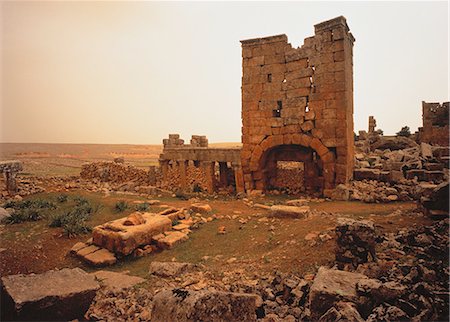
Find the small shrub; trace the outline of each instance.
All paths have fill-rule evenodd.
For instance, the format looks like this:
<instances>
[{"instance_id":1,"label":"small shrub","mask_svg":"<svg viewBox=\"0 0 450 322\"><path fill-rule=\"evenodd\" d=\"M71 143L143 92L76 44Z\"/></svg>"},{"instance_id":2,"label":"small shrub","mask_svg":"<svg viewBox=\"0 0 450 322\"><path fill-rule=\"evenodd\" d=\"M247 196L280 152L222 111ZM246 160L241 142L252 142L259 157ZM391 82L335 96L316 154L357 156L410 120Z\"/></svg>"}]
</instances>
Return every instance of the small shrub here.
<instances>
[{"instance_id":1,"label":"small shrub","mask_svg":"<svg viewBox=\"0 0 450 322\"><path fill-rule=\"evenodd\" d=\"M8 217L3 220L4 223L9 224L15 224L20 223L26 221L36 221L41 219L45 217L44 211L48 209L55 209L56 205L52 202L46 200L40 199L34 200L11 201L4 204L4 208L13 208L14 212Z\"/></svg>"},{"instance_id":2,"label":"small shrub","mask_svg":"<svg viewBox=\"0 0 450 322\"><path fill-rule=\"evenodd\" d=\"M179 221L176 219L175 218L172 222L172 226L175 226L179 224Z\"/></svg>"},{"instance_id":3,"label":"small shrub","mask_svg":"<svg viewBox=\"0 0 450 322\"><path fill-rule=\"evenodd\" d=\"M74 199L75 202L77 206L86 205L86 204L90 204L89 200L81 196L76 196Z\"/></svg>"},{"instance_id":4,"label":"small shrub","mask_svg":"<svg viewBox=\"0 0 450 322\"><path fill-rule=\"evenodd\" d=\"M398 136L409 137L411 135L410 128L407 126L403 126L405 127L402 127L400 131L395 134Z\"/></svg>"},{"instance_id":5,"label":"small shrub","mask_svg":"<svg viewBox=\"0 0 450 322\"><path fill-rule=\"evenodd\" d=\"M68 198L68 196L66 195L58 195L57 198L56 198L59 203L62 203L67 202Z\"/></svg>"},{"instance_id":6,"label":"small shrub","mask_svg":"<svg viewBox=\"0 0 450 322\"><path fill-rule=\"evenodd\" d=\"M137 210L135 211L140 211L144 212L147 211L150 207L150 205L146 202L138 204L137 204L135 208Z\"/></svg>"},{"instance_id":7,"label":"small shrub","mask_svg":"<svg viewBox=\"0 0 450 322\"><path fill-rule=\"evenodd\" d=\"M2 220L3 223L8 224L15 224L20 223L26 221L26 214L22 211L14 211L7 217Z\"/></svg>"},{"instance_id":8,"label":"small shrub","mask_svg":"<svg viewBox=\"0 0 450 322\"><path fill-rule=\"evenodd\" d=\"M115 204L115 208L116 212L122 212L126 210L127 208L128 210L128 203L122 200L123 201L120 201Z\"/></svg>"},{"instance_id":9,"label":"small shrub","mask_svg":"<svg viewBox=\"0 0 450 322\"><path fill-rule=\"evenodd\" d=\"M92 228L88 226L84 220L72 220L74 221L70 221L62 226L63 228L64 235L69 238L77 235L84 234L91 232Z\"/></svg>"}]
</instances>

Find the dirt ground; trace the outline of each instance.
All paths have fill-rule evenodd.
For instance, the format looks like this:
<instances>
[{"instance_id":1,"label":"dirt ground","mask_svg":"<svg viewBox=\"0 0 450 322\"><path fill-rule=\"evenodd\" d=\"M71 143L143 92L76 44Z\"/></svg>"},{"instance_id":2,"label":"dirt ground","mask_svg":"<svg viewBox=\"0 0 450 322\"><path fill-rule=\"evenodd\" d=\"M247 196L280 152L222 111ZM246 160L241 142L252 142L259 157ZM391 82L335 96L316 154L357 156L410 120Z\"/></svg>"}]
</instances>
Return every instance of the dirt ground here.
<instances>
[{"instance_id":1,"label":"dirt ground","mask_svg":"<svg viewBox=\"0 0 450 322\"><path fill-rule=\"evenodd\" d=\"M140 258L126 258L108 269L119 271L128 271L132 274L146 277L151 261L184 261L205 265L210 271L220 273L227 270L241 269L250 273L255 271L268 272L275 270L296 273L302 275L316 271L317 267L334 261L334 242L332 238L328 240L327 235L332 237L337 217L365 218L373 220L381 232L395 232L415 224L420 225L429 224L432 220L418 215L408 215L401 211L413 209L417 206L413 203L368 204L357 202L348 202L326 201L309 204L315 215L302 219L285 218L281 219L268 218L266 210L247 206L243 201L225 197L221 199L202 200L212 206L211 220L192 232L188 241L172 249L153 254ZM89 271L94 270L67 253L76 242L88 240L89 234L71 238L64 237L60 228L48 228L48 220L44 219L39 221L0 226L0 276L21 273L40 273L51 269L67 267L81 267ZM93 226L125 216L133 211L132 208L118 214L114 209L115 203L124 199L130 206L135 201L144 201L142 197L117 194L105 195L80 191L66 193L69 197L79 195L85 197L93 203L102 205L97 213L90 219L89 224ZM177 207L187 206L192 202L170 197L160 197L161 204ZM268 196L256 202L270 204L283 202L289 198L276 196L272 197ZM47 193L29 197L54 200L59 193ZM304 239L310 233L316 233L323 236L323 242L319 237L313 241ZM220 226L225 226L226 234L217 234ZM162 207L151 207L150 212L159 212Z\"/></svg>"}]
</instances>

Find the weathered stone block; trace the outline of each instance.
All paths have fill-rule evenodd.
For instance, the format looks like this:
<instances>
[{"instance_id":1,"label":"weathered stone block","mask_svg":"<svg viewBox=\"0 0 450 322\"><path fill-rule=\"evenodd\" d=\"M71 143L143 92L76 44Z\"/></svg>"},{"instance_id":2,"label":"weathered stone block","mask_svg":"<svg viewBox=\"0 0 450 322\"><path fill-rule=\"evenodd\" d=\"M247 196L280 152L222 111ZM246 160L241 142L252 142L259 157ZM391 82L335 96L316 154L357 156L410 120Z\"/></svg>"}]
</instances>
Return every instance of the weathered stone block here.
<instances>
[{"instance_id":1,"label":"weathered stone block","mask_svg":"<svg viewBox=\"0 0 450 322\"><path fill-rule=\"evenodd\" d=\"M168 218L164 216L149 213L145 213L141 216L145 219L145 224L130 226L125 226L124 223L127 218L122 218L94 227L92 235L94 244L106 249L112 252L124 255L130 255L138 246L150 244L153 236L171 229L172 221Z\"/></svg>"},{"instance_id":2,"label":"weathered stone block","mask_svg":"<svg viewBox=\"0 0 450 322\"><path fill-rule=\"evenodd\" d=\"M354 303L358 302L359 294L358 296L356 287L358 282L364 279L367 279L367 276L361 274L342 271L320 267L311 287L310 290L309 300L312 320L316 320L321 316L339 301L345 301Z\"/></svg>"},{"instance_id":3,"label":"weathered stone block","mask_svg":"<svg viewBox=\"0 0 450 322\"><path fill-rule=\"evenodd\" d=\"M49 271L42 274L34 274L26 275L22 274L6 276L1 278L2 286L2 311L6 319L33 320L69 320L79 318L86 312L94 297L99 286L94 277L88 274L79 268L69 269L66 268L58 271Z\"/></svg>"},{"instance_id":4,"label":"weathered stone block","mask_svg":"<svg viewBox=\"0 0 450 322\"><path fill-rule=\"evenodd\" d=\"M248 294L224 292L212 291L190 291L182 289L173 289L171 290L164 290L155 295L152 316L152 321L158 322L175 321L185 322L190 321L256 321L256 306L257 296Z\"/></svg>"}]
</instances>

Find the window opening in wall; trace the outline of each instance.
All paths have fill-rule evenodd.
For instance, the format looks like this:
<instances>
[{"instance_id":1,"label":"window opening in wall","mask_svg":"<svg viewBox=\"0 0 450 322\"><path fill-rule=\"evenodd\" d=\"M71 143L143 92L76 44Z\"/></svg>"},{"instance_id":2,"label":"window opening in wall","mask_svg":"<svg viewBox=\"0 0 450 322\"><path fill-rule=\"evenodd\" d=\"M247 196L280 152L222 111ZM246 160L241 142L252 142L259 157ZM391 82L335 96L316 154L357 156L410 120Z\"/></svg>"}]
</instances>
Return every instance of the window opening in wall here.
<instances>
[{"instance_id":1,"label":"window opening in wall","mask_svg":"<svg viewBox=\"0 0 450 322\"><path fill-rule=\"evenodd\" d=\"M282 101L277 101L277 109L273 110L273 117L281 117Z\"/></svg>"},{"instance_id":2,"label":"window opening in wall","mask_svg":"<svg viewBox=\"0 0 450 322\"><path fill-rule=\"evenodd\" d=\"M267 76L267 80L270 84L272 81L272 74L268 74Z\"/></svg>"},{"instance_id":3,"label":"window opening in wall","mask_svg":"<svg viewBox=\"0 0 450 322\"><path fill-rule=\"evenodd\" d=\"M286 79L283 79L283 83L286 83Z\"/></svg>"},{"instance_id":4,"label":"window opening in wall","mask_svg":"<svg viewBox=\"0 0 450 322\"><path fill-rule=\"evenodd\" d=\"M306 97L306 101L305 112L308 112L309 110L309 99L310 98Z\"/></svg>"}]
</instances>

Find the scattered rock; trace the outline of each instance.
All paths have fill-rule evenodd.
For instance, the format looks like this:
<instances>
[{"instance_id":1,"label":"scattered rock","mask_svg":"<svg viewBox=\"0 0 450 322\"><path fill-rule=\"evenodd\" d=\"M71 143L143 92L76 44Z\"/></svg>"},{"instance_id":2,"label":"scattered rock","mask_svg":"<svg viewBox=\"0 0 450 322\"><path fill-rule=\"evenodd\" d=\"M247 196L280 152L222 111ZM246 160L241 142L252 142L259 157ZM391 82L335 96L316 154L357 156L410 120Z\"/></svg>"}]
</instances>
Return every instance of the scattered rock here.
<instances>
[{"instance_id":1,"label":"scattered rock","mask_svg":"<svg viewBox=\"0 0 450 322\"><path fill-rule=\"evenodd\" d=\"M155 275L163 277L174 277L187 272L188 271L194 268L194 265L190 263L174 262L157 262L155 261L150 264L149 273Z\"/></svg>"}]
</instances>

